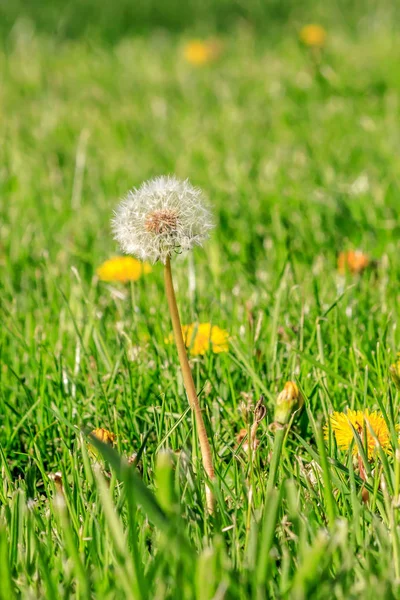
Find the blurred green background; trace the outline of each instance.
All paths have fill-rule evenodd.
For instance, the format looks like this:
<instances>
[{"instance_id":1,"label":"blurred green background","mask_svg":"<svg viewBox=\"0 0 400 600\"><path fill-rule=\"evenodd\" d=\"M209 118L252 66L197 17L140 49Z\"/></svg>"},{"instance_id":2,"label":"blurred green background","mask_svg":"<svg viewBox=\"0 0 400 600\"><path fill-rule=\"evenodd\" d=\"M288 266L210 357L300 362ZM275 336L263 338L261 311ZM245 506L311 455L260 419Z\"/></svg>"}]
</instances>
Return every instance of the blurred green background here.
<instances>
[{"instance_id":1,"label":"blurred green background","mask_svg":"<svg viewBox=\"0 0 400 600\"><path fill-rule=\"evenodd\" d=\"M122 36L146 32L159 28L171 31L225 32L241 23L249 25L262 35L279 37L282 33L281 27L298 23L321 21L334 24L349 31L355 31L360 27L375 27L384 23L395 29L400 9L399 3L392 0L334 0L323 2L312 0L200 0L122 0L111 2L104 0L31 0L27 2L22 0L0 0L0 25L4 36L18 19L27 18L33 23L37 31L62 38L71 39L81 37L98 37L105 41L115 42Z\"/></svg>"}]
</instances>

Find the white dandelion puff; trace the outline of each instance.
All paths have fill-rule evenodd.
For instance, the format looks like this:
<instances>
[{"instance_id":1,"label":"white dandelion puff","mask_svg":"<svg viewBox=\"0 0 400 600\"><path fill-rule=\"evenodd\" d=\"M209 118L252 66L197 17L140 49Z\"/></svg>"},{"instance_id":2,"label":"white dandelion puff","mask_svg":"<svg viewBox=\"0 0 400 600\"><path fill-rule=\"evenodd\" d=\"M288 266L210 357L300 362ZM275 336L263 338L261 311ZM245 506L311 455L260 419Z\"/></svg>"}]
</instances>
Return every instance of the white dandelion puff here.
<instances>
[{"instance_id":1,"label":"white dandelion puff","mask_svg":"<svg viewBox=\"0 0 400 600\"><path fill-rule=\"evenodd\" d=\"M188 180L181 181L172 176L162 176L142 184L141 188L130 191L115 212L112 224L115 239L118 241L123 252L135 255L140 259L155 262L159 260L164 263L164 279L166 296L184 384L189 404L193 409L204 468L209 480L214 480L215 476L211 449L185 346L173 282L171 264L171 256L173 252L181 253L203 243L213 225L210 213L205 205L202 192L191 185ZM211 487L206 482L206 497L207 509L211 514L214 510L214 499Z\"/></svg>"},{"instance_id":2,"label":"white dandelion puff","mask_svg":"<svg viewBox=\"0 0 400 600\"><path fill-rule=\"evenodd\" d=\"M117 208L112 223L114 235L124 253L134 255L143 260L148 260L152 262L159 260L165 264L168 257L174 252L181 253L203 243L213 225L210 213L205 205L202 191L192 186L188 180L181 181L172 176L162 176L143 183L140 188L130 191Z\"/></svg>"}]
</instances>

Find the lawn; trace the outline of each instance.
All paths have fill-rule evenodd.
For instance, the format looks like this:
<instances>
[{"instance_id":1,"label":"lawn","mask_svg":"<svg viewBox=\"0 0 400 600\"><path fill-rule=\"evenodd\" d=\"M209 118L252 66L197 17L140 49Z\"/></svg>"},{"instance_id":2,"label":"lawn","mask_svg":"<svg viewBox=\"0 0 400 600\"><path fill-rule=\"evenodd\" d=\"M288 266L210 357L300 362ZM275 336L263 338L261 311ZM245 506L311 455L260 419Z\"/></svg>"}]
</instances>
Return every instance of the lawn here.
<instances>
[{"instance_id":1,"label":"lawn","mask_svg":"<svg viewBox=\"0 0 400 600\"><path fill-rule=\"evenodd\" d=\"M181 15L176 0L164 0L171 9L153 13L123 0L118 16L87 0L81 18L74 2L61 16L51 4L0 6L2 18L0 48L0 465L0 599L75 598L154 600L307 599L398 598L400 594L400 459L397 435L400 392L388 372L400 348L400 218L400 120L400 49L393 24L399 8L390 2L334 3L328 8L310 1L303 5L216 0L203 5L189 0ZM135 282L102 281L96 271L105 260L120 254L109 224L121 197L147 179L172 173L203 190L216 223L209 240L189 254L172 258L179 310L184 325L210 323L229 333L228 348L210 346L203 355L187 349L212 451L216 477L209 482L203 469L197 435L179 367L163 281L163 264L156 263ZM387 431L387 447L367 420L351 429L347 448L341 447L330 418L332 411L378 411ZM277 424L276 404L288 381L297 384L298 402L287 423ZM298 40L301 27L317 20L328 32L323 48L310 48ZM202 65L188 61L187 46L193 39L211 40L215 51ZM366 268L338 268L339 254L360 249ZM113 433L114 443L100 444L87 434L101 428ZM261 400L267 411L249 443ZM213 514L206 507L206 483L216 496Z\"/></svg>"}]
</instances>

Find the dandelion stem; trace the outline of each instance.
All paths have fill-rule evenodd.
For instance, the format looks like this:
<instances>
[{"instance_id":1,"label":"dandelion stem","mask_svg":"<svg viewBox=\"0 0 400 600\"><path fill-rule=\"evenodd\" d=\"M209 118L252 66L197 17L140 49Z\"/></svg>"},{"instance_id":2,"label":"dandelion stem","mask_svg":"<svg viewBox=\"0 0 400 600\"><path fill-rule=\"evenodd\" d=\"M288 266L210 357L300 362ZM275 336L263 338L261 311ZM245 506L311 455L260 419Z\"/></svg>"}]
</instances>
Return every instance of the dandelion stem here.
<instances>
[{"instance_id":1,"label":"dandelion stem","mask_svg":"<svg viewBox=\"0 0 400 600\"><path fill-rule=\"evenodd\" d=\"M215 476L213 466L211 448L208 440L205 426L188 359L182 331L179 313L176 300L172 276L170 259L168 255L166 259L164 272L166 292L173 330L176 345L184 383L190 406L194 412L202 457L204 468L210 480L213 480ZM214 509L214 500L212 492L207 484L206 491L207 506L209 513L213 513Z\"/></svg>"}]
</instances>

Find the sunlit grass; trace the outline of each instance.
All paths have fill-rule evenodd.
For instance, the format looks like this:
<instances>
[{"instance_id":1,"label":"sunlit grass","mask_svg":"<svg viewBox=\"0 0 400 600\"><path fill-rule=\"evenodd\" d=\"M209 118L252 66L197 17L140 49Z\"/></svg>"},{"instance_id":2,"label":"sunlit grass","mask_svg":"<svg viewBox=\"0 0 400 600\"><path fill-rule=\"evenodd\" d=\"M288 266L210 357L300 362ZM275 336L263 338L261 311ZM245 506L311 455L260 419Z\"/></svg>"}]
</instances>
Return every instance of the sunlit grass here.
<instances>
[{"instance_id":1,"label":"sunlit grass","mask_svg":"<svg viewBox=\"0 0 400 600\"><path fill-rule=\"evenodd\" d=\"M298 40L299 27L283 27L278 43L243 26L221 36L223 50L216 61L196 69L185 60L181 50L191 37L159 33L121 40L112 47L84 40L57 42L21 23L11 33L1 55L0 232L0 430L2 481L0 488L0 578L4 597L149 598L368 598L378 590L383 598L398 598L400 577L399 530L400 459L396 451L399 402L395 369L400 340L397 324L400 313L398 138L399 52L389 27L359 28L355 34L330 27L318 69ZM216 512L211 518L205 508L205 477L173 345L160 265L135 281L99 281L95 270L118 251L110 231L110 216L119 196L149 177L174 173L206 191L218 223L205 249L182 261L175 275L183 323L217 326L230 337L217 354L207 342L190 360L214 455ZM347 451L338 445L334 432L322 433L330 412L347 410L379 410L393 453L377 450L372 464L363 448L363 431L357 431ZM305 404L284 429L274 426L275 401L287 382L293 382ZM338 268L339 254L353 248L369 258L367 269ZM112 431L114 448L85 437L92 430ZM253 412L262 395L266 410L265 419Z\"/></svg>"}]
</instances>

